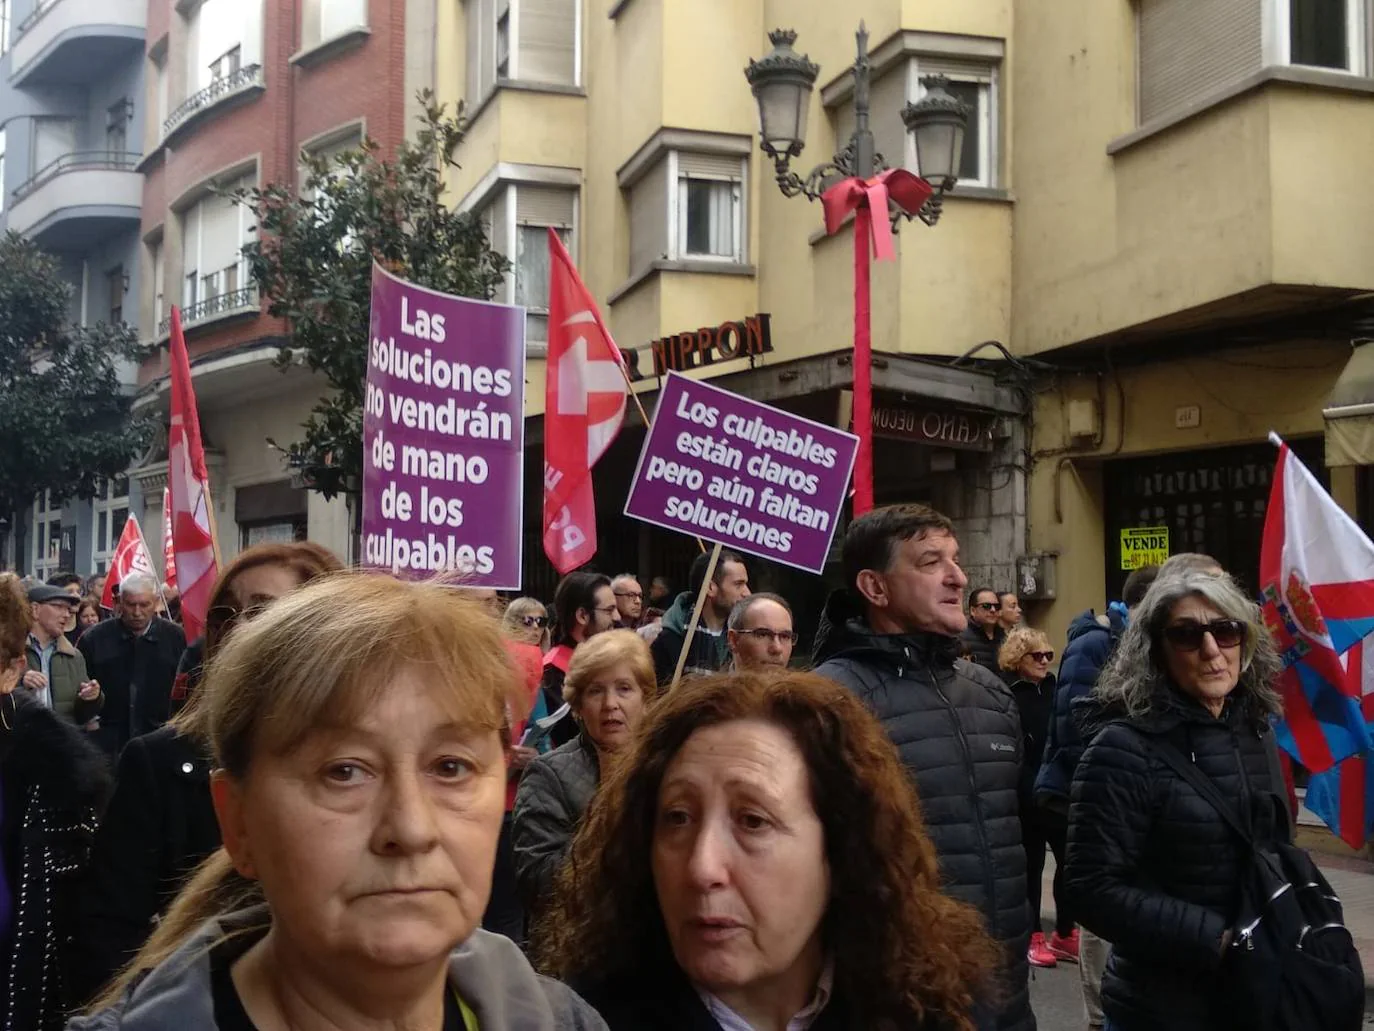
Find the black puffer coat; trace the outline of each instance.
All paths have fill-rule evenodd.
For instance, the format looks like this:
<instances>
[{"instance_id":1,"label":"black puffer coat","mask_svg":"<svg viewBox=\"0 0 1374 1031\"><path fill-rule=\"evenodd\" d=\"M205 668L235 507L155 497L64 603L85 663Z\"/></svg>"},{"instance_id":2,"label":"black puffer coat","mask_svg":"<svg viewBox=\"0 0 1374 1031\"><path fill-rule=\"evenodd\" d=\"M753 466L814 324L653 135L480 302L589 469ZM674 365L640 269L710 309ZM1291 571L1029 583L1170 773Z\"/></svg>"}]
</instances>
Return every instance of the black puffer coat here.
<instances>
[{"instance_id":1,"label":"black puffer coat","mask_svg":"<svg viewBox=\"0 0 1374 1031\"><path fill-rule=\"evenodd\" d=\"M1230 700L1218 719L1194 701L1171 691L1153 715L1131 718L1081 702L1077 709L1086 739L1096 727L1118 715L1094 736L1077 769L1072 783L1065 882L1075 912L1087 928L1114 945L1101 988L1104 1013L1122 1031L1215 1031L1232 1027L1220 1005L1221 938L1235 916L1240 880L1241 844L1213 808L1151 750L1151 741L1168 740L1235 802L1237 814L1250 812L1254 837L1261 845L1290 837L1282 786L1273 783L1267 749L1271 747L1268 725L1243 717L1240 704Z\"/></svg>"},{"instance_id":2,"label":"black puffer coat","mask_svg":"<svg viewBox=\"0 0 1374 1031\"><path fill-rule=\"evenodd\" d=\"M536 910L551 896L557 874L565 858L581 818L598 786L600 774L598 757L594 745L584 732L576 738L531 762L524 773L517 791L512 820L512 833L517 885L526 904L531 910Z\"/></svg>"},{"instance_id":3,"label":"black puffer coat","mask_svg":"<svg viewBox=\"0 0 1374 1031\"><path fill-rule=\"evenodd\" d=\"M1009 980L1002 1012L983 1024L984 1031L1029 1031L1037 1026L1029 1004L1026 952L1030 932L1018 796L1022 743L1017 707L1005 683L975 664L957 660L958 639L932 634L884 635L874 633L859 619L846 592L832 595L818 631L815 654L818 672L853 690L884 726L916 783L927 828L937 851L946 892L980 909L990 930L1008 949Z\"/></svg>"}]
</instances>

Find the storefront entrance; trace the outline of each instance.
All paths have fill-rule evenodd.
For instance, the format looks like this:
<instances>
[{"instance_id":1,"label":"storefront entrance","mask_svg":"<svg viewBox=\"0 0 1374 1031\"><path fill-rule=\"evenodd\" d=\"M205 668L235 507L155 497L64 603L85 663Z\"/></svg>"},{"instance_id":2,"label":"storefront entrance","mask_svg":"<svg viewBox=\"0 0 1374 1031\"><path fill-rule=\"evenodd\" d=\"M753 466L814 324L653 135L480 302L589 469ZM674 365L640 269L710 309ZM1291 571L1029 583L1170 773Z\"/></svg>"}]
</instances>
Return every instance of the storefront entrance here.
<instances>
[{"instance_id":1,"label":"storefront entrance","mask_svg":"<svg viewBox=\"0 0 1374 1031\"><path fill-rule=\"evenodd\" d=\"M1271 444L1261 444L1176 453L1107 463L1104 470L1106 568L1107 598L1118 599L1131 561L1122 539L1125 530L1167 529L1167 553L1200 552L1212 555L1240 580L1250 593L1257 594L1261 539L1277 451ZM1323 440L1319 437L1290 441L1290 448L1329 489L1329 476L1323 463ZM1139 539L1151 545L1148 535L1138 534Z\"/></svg>"}]
</instances>

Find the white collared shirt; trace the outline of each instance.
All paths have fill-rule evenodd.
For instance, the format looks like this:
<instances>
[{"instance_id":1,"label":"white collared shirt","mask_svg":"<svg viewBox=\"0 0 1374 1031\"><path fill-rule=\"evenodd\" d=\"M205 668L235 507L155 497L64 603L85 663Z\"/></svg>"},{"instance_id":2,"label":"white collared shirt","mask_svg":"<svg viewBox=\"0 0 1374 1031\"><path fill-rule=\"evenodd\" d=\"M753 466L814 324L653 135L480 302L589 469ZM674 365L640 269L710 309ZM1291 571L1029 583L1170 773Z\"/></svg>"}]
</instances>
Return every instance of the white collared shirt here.
<instances>
[{"instance_id":1,"label":"white collared shirt","mask_svg":"<svg viewBox=\"0 0 1374 1031\"><path fill-rule=\"evenodd\" d=\"M833 990L834 972L833 960L827 960L819 978L814 995L808 1004L788 1021L785 1031L807 1031L819 1018L830 999ZM709 1013L723 1031L758 1031L752 1025L723 1002L708 992L698 989L698 993Z\"/></svg>"}]
</instances>

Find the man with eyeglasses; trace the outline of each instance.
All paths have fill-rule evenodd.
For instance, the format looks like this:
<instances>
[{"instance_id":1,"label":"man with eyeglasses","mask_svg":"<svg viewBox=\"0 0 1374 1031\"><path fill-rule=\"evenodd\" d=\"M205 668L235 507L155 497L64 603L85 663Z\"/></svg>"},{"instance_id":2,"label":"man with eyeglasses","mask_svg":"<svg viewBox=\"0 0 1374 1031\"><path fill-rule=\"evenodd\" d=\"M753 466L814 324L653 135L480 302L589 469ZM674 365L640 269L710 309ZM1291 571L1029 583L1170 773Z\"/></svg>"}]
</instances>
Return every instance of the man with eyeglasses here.
<instances>
[{"instance_id":1,"label":"man with eyeglasses","mask_svg":"<svg viewBox=\"0 0 1374 1031\"><path fill-rule=\"evenodd\" d=\"M643 590L636 576L629 573L623 573L614 578L611 585L617 609L615 628L622 629L637 629L640 625L643 607Z\"/></svg>"},{"instance_id":2,"label":"man with eyeglasses","mask_svg":"<svg viewBox=\"0 0 1374 1031\"><path fill-rule=\"evenodd\" d=\"M735 604L727 621L727 641L735 670L765 670L787 668L797 637L793 627L792 612L787 602L777 594L764 592L751 595Z\"/></svg>"},{"instance_id":3,"label":"man with eyeglasses","mask_svg":"<svg viewBox=\"0 0 1374 1031\"><path fill-rule=\"evenodd\" d=\"M555 591L554 606L556 619L554 645L544 657L541 685L546 713L556 712L563 704L563 685L574 650L586 639L614 628L614 620L618 611L610 580L606 575L582 570L570 573L560 581ZM578 731L575 722L569 714L556 725L550 735L550 742L555 747L573 739Z\"/></svg>"},{"instance_id":4,"label":"man with eyeglasses","mask_svg":"<svg viewBox=\"0 0 1374 1031\"><path fill-rule=\"evenodd\" d=\"M971 660L1001 678L998 656L1007 634L1001 624L1001 601L996 591L987 587L980 587L969 593L969 613L968 626L961 636L961 641Z\"/></svg>"}]
</instances>

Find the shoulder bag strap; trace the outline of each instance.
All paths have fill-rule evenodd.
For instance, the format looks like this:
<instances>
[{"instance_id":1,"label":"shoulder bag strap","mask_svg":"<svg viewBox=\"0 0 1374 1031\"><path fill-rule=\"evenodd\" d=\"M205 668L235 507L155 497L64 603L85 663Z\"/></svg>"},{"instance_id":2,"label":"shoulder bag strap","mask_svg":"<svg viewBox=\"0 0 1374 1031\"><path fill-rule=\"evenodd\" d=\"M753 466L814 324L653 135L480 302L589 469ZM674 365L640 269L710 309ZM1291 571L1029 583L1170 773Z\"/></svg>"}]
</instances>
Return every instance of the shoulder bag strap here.
<instances>
[{"instance_id":1,"label":"shoulder bag strap","mask_svg":"<svg viewBox=\"0 0 1374 1031\"><path fill-rule=\"evenodd\" d=\"M1170 741L1145 736L1148 748L1169 766L1208 802L1239 837L1249 846L1254 847L1253 837L1242 823L1232 804L1227 801L1210 778L1186 759Z\"/></svg>"}]
</instances>

